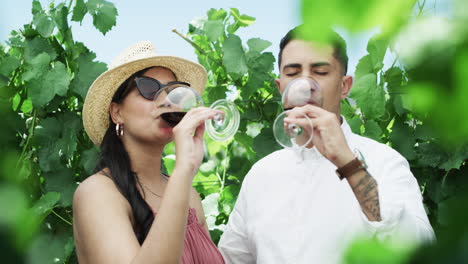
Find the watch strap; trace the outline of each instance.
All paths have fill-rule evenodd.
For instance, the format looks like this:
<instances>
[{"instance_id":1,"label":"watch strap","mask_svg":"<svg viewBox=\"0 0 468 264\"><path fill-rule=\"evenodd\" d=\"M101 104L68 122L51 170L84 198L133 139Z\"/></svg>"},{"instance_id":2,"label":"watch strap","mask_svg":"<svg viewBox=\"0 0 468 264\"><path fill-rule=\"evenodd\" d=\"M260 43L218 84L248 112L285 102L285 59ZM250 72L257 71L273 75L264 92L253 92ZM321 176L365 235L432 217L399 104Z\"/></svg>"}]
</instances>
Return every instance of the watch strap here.
<instances>
[{"instance_id":1,"label":"watch strap","mask_svg":"<svg viewBox=\"0 0 468 264\"><path fill-rule=\"evenodd\" d=\"M348 177L352 175L356 172L363 169L365 170L366 168L363 164L359 159L357 156L356 158L352 160L340 168L337 169L336 172L338 176L340 179L341 180Z\"/></svg>"}]
</instances>

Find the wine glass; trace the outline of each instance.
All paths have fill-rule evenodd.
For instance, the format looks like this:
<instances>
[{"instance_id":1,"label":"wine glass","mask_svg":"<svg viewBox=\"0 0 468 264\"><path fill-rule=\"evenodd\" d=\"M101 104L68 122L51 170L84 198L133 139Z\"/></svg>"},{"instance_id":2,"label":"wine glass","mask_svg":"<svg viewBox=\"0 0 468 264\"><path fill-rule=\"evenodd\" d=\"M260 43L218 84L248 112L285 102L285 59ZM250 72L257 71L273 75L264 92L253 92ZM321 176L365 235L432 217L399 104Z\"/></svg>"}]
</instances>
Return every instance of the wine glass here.
<instances>
[{"instance_id":1,"label":"wine glass","mask_svg":"<svg viewBox=\"0 0 468 264\"><path fill-rule=\"evenodd\" d=\"M320 91L320 87L316 82L309 78L301 77L293 80L288 84L282 95L282 103L285 110L276 117L273 126L273 131L276 141L285 148L290 148L301 151L312 141L313 133L308 134L305 130L305 128L293 123L287 123L283 120L288 117L288 113L294 108L308 104L317 104L321 102ZM309 127L309 131L313 130L312 120L306 115L301 116L306 120Z\"/></svg>"},{"instance_id":2,"label":"wine glass","mask_svg":"<svg viewBox=\"0 0 468 264\"><path fill-rule=\"evenodd\" d=\"M204 103L201 96L193 89L188 86L180 84L174 84L166 87L162 89L155 95L154 100L156 106L168 110L161 115L161 118L167 122L172 127L176 126L190 109L197 107L204 106ZM217 114L213 119L205 120L205 130L210 138L216 141L220 142L228 140L237 132L240 121L240 115L236 106L231 102L225 99L220 99L211 104L210 109L220 110L224 113Z\"/></svg>"}]
</instances>

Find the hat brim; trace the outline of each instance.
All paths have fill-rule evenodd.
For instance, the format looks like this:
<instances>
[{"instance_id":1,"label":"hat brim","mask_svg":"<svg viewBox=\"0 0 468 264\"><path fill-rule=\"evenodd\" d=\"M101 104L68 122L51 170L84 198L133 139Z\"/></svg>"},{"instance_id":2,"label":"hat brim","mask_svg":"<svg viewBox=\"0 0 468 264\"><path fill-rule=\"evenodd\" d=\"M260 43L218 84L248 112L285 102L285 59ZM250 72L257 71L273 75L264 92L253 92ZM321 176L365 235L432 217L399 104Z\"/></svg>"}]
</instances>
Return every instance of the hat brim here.
<instances>
[{"instance_id":1,"label":"hat brim","mask_svg":"<svg viewBox=\"0 0 468 264\"><path fill-rule=\"evenodd\" d=\"M105 133L109 126L110 118L109 110L111 101L116 91L122 83L134 73L146 68L153 67L164 67L170 69L175 75L178 81L188 82L201 96L203 92L206 84L207 74L205 69L200 65L188 60L173 56L155 56L147 58L141 59L122 64L103 73L93 82L88 91L83 107L83 124L86 132L95 145L100 145Z\"/></svg>"}]
</instances>

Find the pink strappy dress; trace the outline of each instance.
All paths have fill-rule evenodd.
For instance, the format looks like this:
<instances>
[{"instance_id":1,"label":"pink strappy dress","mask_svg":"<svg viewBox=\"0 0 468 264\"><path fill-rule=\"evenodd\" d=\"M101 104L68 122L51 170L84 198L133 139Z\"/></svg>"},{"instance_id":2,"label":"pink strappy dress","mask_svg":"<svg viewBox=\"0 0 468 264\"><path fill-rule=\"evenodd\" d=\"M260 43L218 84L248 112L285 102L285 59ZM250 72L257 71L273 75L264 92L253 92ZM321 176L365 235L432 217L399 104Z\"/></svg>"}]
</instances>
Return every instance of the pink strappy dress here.
<instances>
[{"instance_id":1,"label":"pink strappy dress","mask_svg":"<svg viewBox=\"0 0 468 264\"><path fill-rule=\"evenodd\" d=\"M182 264L225 264L224 260L220 252L215 245L211 239L210 236L203 227L198 221L196 214L196 210L190 207L187 221L187 225L184 243L184 247L182 259Z\"/></svg>"}]
</instances>

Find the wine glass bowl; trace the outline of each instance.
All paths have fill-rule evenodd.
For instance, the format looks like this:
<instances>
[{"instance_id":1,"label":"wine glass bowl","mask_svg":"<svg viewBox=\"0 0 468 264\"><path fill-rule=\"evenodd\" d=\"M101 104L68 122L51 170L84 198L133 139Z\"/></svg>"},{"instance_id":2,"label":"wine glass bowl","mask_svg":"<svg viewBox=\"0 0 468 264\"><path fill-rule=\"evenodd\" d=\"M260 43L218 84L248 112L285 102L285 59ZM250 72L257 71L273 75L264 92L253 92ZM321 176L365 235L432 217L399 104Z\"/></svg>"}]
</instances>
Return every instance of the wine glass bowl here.
<instances>
[{"instance_id":1,"label":"wine glass bowl","mask_svg":"<svg viewBox=\"0 0 468 264\"><path fill-rule=\"evenodd\" d=\"M273 126L273 132L276 140L282 147L289 148L301 149L306 147L312 141L313 133L305 133L306 129L298 124L285 122L284 118L287 118L293 108L303 106L307 104L316 104L320 103L320 86L314 81L308 78L301 77L291 81L282 94L282 101L285 111L279 114L275 120ZM307 115L302 114L298 117L305 119L309 131L312 131L313 126L312 121Z\"/></svg>"},{"instance_id":2,"label":"wine glass bowl","mask_svg":"<svg viewBox=\"0 0 468 264\"><path fill-rule=\"evenodd\" d=\"M165 112L161 114L161 118L165 121L172 127L176 126L182 119L189 110L196 107L203 106L203 101L199 95L191 88L187 86L175 85L173 86L168 86L162 89L155 95L154 100L156 107L163 109Z\"/></svg>"},{"instance_id":3,"label":"wine glass bowl","mask_svg":"<svg viewBox=\"0 0 468 264\"><path fill-rule=\"evenodd\" d=\"M161 114L161 118L173 127L177 125L188 111L193 108L199 107L204 105L202 98L195 90L187 86L177 84L173 86L168 86L162 89L155 95L154 100L156 107L164 109L165 112ZM223 113L218 114L212 119L205 121L205 130L210 138L216 141L224 141L229 139L237 132L240 121L240 115L236 106L230 101L224 99L220 99L211 104L210 108L217 110L221 110Z\"/></svg>"},{"instance_id":4,"label":"wine glass bowl","mask_svg":"<svg viewBox=\"0 0 468 264\"><path fill-rule=\"evenodd\" d=\"M233 136L239 128L240 120L240 116L239 112L237 108L233 103L229 101L224 99L220 99L211 104L210 108L217 110L221 110L224 114L218 114L212 119L206 121L206 130L209 136L216 141L223 141L227 140Z\"/></svg>"}]
</instances>

